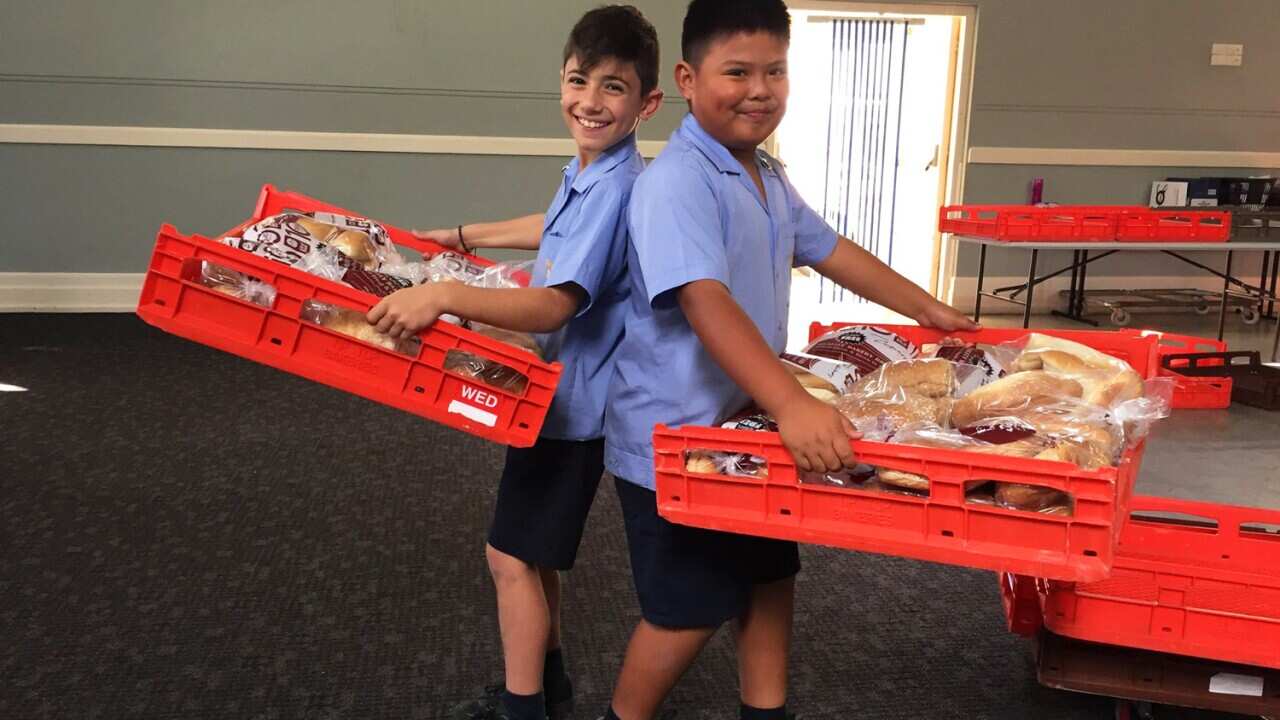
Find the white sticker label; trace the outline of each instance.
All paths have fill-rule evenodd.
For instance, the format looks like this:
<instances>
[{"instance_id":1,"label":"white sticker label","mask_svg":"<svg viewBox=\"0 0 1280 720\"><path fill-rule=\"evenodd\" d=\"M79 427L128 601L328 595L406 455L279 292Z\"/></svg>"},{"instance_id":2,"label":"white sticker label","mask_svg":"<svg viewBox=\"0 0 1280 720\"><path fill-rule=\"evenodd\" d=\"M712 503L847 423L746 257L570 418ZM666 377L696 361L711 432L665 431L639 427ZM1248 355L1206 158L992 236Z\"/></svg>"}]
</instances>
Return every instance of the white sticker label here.
<instances>
[{"instance_id":1,"label":"white sticker label","mask_svg":"<svg viewBox=\"0 0 1280 720\"><path fill-rule=\"evenodd\" d=\"M448 408L449 413L461 415L469 419L483 424L489 427L496 427L497 415L479 408L457 400L452 400Z\"/></svg>"},{"instance_id":2,"label":"white sticker label","mask_svg":"<svg viewBox=\"0 0 1280 720\"><path fill-rule=\"evenodd\" d=\"M1249 676L1230 673L1218 673L1211 678L1209 686L1209 693L1258 697L1262 697L1264 690L1264 678L1256 676Z\"/></svg>"}]
</instances>

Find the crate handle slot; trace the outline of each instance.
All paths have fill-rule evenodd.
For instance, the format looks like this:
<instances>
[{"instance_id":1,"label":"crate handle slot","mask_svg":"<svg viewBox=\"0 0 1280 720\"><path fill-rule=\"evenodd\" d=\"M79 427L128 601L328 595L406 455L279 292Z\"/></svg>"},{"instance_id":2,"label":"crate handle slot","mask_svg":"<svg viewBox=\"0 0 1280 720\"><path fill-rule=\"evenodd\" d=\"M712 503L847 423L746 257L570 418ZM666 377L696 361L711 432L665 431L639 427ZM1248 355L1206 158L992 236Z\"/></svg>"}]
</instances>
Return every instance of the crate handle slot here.
<instances>
[{"instance_id":1,"label":"crate handle slot","mask_svg":"<svg viewBox=\"0 0 1280 720\"><path fill-rule=\"evenodd\" d=\"M1134 522L1170 526L1193 531L1216 534L1220 526L1216 519L1182 512L1158 510L1139 510L1131 513L1129 518Z\"/></svg>"},{"instance_id":2,"label":"crate handle slot","mask_svg":"<svg viewBox=\"0 0 1280 720\"><path fill-rule=\"evenodd\" d=\"M1164 368L1171 369L1182 367L1188 368L1219 367L1226 365L1261 365L1261 354L1257 351L1224 351L1222 352L1194 353L1173 353L1162 356L1161 361Z\"/></svg>"},{"instance_id":3,"label":"crate handle slot","mask_svg":"<svg viewBox=\"0 0 1280 720\"><path fill-rule=\"evenodd\" d=\"M1250 522L1241 524L1240 529L1241 536L1246 536L1257 539L1280 542L1280 523L1272 523Z\"/></svg>"}]
</instances>

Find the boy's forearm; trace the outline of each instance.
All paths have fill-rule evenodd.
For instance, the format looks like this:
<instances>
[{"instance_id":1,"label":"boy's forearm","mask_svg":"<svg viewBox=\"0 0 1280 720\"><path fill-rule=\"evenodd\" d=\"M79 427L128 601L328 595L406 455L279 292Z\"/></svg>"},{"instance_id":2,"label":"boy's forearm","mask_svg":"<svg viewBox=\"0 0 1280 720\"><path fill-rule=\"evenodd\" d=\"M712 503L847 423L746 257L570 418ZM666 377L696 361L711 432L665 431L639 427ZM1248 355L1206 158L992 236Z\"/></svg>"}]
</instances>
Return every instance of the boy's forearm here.
<instances>
[{"instance_id":1,"label":"boy's forearm","mask_svg":"<svg viewBox=\"0 0 1280 720\"><path fill-rule=\"evenodd\" d=\"M751 320L736 302L723 284L712 280L700 280L688 284L677 290L680 307L694 331L713 360L766 411L776 416L784 405L805 394L799 384L783 366Z\"/></svg>"},{"instance_id":2,"label":"boy's forearm","mask_svg":"<svg viewBox=\"0 0 1280 720\"><path fill-rule=\"evenodd\" d=\"M929 307L937 302L931 295L892 269L876 257L847 238L838 237L835 251L825 260L812 266L818 272L825 277L868 300L888 308L902 315L916 319Z\"/></svg>"},{"instance_id":3,"label":"boy's forearm","mask_svg":"<svg viewBox=\"0 0 1280 720\"><path fill-rule=\"evenodd\" d=\"M537 250L540 246L544 215L539 213L504 221L463 225L462 231L463 237L470 248L499 248Z\"/></svg>"},{"instance_id":4,"label":"boy's forearm","mask_svg":"<svg viewBox=\"0 0 1280 720\"><path fill-rule=\"evenodd\" d=\"M576 312L583 297L580 293L562 286L547 288L478 288L456 283L448 283L441 306L442 312L514 331L540 333L552 332L563 326Z\"/></svg>"}]
</instances>

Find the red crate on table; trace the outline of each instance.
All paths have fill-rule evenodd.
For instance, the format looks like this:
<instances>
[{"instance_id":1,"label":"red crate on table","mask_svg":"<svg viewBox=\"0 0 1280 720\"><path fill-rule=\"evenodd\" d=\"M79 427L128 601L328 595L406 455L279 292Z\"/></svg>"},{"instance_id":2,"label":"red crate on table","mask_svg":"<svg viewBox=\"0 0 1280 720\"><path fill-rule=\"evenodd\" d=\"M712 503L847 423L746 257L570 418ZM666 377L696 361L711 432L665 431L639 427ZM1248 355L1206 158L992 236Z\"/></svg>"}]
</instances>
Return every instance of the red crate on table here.
<instances>
[{"instance_id":1,"label":"red crate on table","mask_svg":"<svg viewBox=\"0 0 1280 720\"><path fill-rule=\"evenodd\" d=\"M1226 242L1231 231L1231 213L1223 211L1155 210L1139 206L1063 206L1045 207L1018 205L956 205L939 208L939 231L1012 242L1095 242L1118 241L1143 242Z\"/></svg>"},{"instance_id":2,"label":"red crate on table","mask_svg":"<svg viewBox=\"0 0 1280 720\"><path fill-rule=\"evenodd\" d=\"M1161 376L1174 378L1175 384L1172 405L1173 409L1222 409L1230 406L1233 383L1231 377L1199 377L1184 375L1175 371L1179 367L1187 367L1190 361L1186 359L1172 359L1169 367L1164 367L1164 358L1174 354L1224 352L1228 349L1225 342L1211 339L1177 334L1149 331L1158 338L1157 355L1157 372ZM1207 360L1205 364L1216 364L1211 360ZM1215 361L1220 366L1222 361Z\"/></svg>"},{"instance_id":3,"label":"red crate on table","mask_svg":"<svg viewBox=\"0 0 1280 720\"><path fill-rule=\"evenodd\" d=\"M1231 233L1231 213L1227 211L1214 211L1156 210L1143 208L1132 212L1125 212L1120 215L1116 237L1117 241L1144 242L1227 242Z\"/></svg>"},{"instance_id":4,"label":"red crate on table","mask_svg":"<svg viewBox=\"0 0 1280 720\"><path fill-rule=\"evenodd\" d=\"M801 482L794 460L775 433L688 426L676 430L659 425L654 434L658 512L672 522L717 530L792 540L980 568L1067 580L1096 580L1107 576L1112 564L1115 545L1142 455L1142 445L1127 450L1118 466L1087 471L1066 463L865 441L852 442L860 462L927 476L931 485L928 498ZM989 480L1049 487L1071 494L1075 512L1069 517L1050 516L967 502L966 483ZM1083 342L1127 361L1144 376L1151 376L1155 339L1133 331L1047 331L1051 334ZM686 453L703 450L745 453L766 459L769 477L738 477L687 471ZM936 342L947 336L994 344L1027 335L1027 330L984 330L973 333L948 333L911 326L880 325L918 344ZM812 325L811 338L836 326Z\"/></svg>"},{"instance_id":5,"label":"red crate on table","mask_svg":"<svg viewBox=\"0 0 1280 720\"><path fill-rule=\"evenodd\" d=\"M1016 242L1091 241L1110 241L1115 239L1121 214L1141 210L1138 206L1068 206L1042 207L1022 205L957 205L941 207L939 213L939 231L969 236Z\"/></svg>"},{"instance_id":6,"label":"red crate on table","mask_svg":"<svg viewBox=\"0 0 1280 720\"><path fill-rule=\"evenodd\" d=\"M1091 583L1041 582L1044 625L1054 633L1083 640L1280 669L1280 511L1139 496L1132 499L1132 515L1121 534L1111 577Z\"/></svg>"},{"instance_id":7,"label":"red crate on table","mask_svg":"<svg viewBox=\"0 0 1280 720\"><path fill-rule=\"evenodd\" d=\"M559 363L546 363L526 351L445 322L437 322L417 335L421 345L416 357L410 357L307 322L300 317L305 302L313 300L365 313L379 300L375 296L196 235L183 235L168 223L160 229L136 312L143 320L167 332L427 418L490 440L523 448L535 443L562 372ZM271 309L217 292L199 282L203 260L249 275L275 287L276 298ZM445 358L452 351L466 352L508 366L529 379L522 393L509 392L444 370ZM264 217L290 210L356 214L292 192L279 192L269 185L263 188L253 217L228 234L233 234ZM430 256L444 248L417 239L404 230L385 225L394 242Z\"/></svg>"}]
</instances>

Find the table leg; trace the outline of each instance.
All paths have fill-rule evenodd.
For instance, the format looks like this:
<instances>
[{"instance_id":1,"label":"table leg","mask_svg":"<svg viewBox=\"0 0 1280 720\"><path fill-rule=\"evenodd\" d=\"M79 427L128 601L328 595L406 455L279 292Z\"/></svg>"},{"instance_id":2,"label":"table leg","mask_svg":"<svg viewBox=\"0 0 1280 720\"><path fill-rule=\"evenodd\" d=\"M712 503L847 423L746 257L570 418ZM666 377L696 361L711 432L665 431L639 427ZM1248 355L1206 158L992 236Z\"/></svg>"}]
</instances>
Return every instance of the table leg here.
<instances>
[{"instance_id":1,"label":"table leg","mask_svg":"<svg viewBox=\"0 0 1280 720\"><path fill-rule=\"evenodd\" d=\"M1083 317L1086 307L1086 298L1085 294L1086 288L1087 268L1089 260L1089 250L1082 250L1082 264L1080 270L1078 297L1078 306L1075 310L1076 317Z\"/></svg>"},{"instance_id":2,"label":"table leg","mask_svg":"<svg viewBox=\"0 0 1280 720\"><path fill-rule=\"evenodd\" d=\"M1280 349L1280 323L1278 321L1275 335L1273 341L1273 345L1270 362L1274 363L1278 362L1277 358L1277 354Z\"/></svg>"},{"instance_id":3,"label":"table leg","mask_svg":"<svg viewBox=\"0 0 1280 720\"><path fill-rule=\"evenodd\" d=\"M1259 287L1258 310L1260 316L1265 314L1265 308L1267 297L1268 277L1268 273L1270 261L1270 251L1264 251L1262 258Z\"/></svg>"},{"instance_id":4,"label":"table leg","mask_svg":"<svg viewBox=\"0 0 1280 720\"><path fill-rule=\"evenodd\" d=\"M1035 277L1039 249L1032 249L1027 280L1027 294L1025 299L1025 303L1023 317L1023 328L1029 328L1033 302Z\"/></svg>"},{"instance_id":5,"label":"table leg","mask_svg":"<svg viewBox=\"0 0 1280 720\"><path fill-rule=\"evenodd\" d=\"M1268 316L1274 315L1275 310L1275 298L1277 290L1277 285L1278 273L1280 273L1280 251L1273 252L1271 272L1270 293L1272 299L1268 301Z\"/></svg>"},{"instance_id":6,"label":"table leg","mask_svg":"<svg viewBox=\"0 0 1280 720\"><path fill-rule=\"evenodd\" d=\"M1228 251L1226 255L1226 265L1223 274L1225 276L1221 299L1217 339L1220 341L1224 338L1225 325L1228 303L1228 295L1231 285L1231 272L1233 256L1233 251Z\"/></svg>"},{"instance_id":7,"label":"table leg","mask_svg":"<svg viewBox=\"0 0 1280 720\"><path fill-rule=\"evenodd\" d=\"M980 254L974 308L974 318L975 322L979 321L981 317L982 296L984 283L985 264L988 246L985 244L980 244Z\"/></svg>"},{"instance_id":8,"label":"table leg","mask_svg":"<svg viewBox=\"0 0 1280 720\"><path fill-rule=\"evenodd\" d=\"M1080 250L1073 250L1072 269L1070 285L1067 298L1067 316L1077 320L1078 318L1076 311L1078 282L1080 266Z\"/></svg>"}]
</instances>

